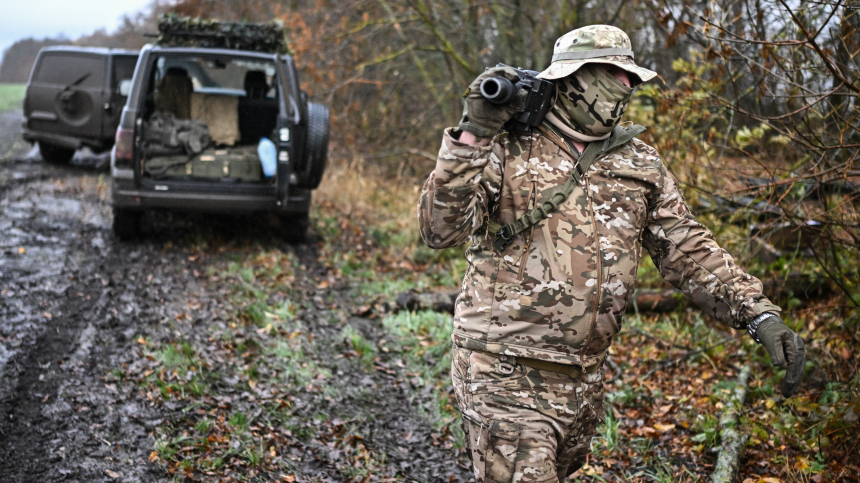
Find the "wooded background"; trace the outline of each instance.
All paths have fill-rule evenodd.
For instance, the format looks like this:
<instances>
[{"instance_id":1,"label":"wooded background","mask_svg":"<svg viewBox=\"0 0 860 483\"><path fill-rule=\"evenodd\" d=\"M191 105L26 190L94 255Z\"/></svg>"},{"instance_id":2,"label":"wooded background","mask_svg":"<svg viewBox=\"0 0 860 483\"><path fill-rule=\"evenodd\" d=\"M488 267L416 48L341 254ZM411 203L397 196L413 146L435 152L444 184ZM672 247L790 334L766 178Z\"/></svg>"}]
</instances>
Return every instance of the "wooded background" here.
<instances>
[{"instance_id":1,"label":"wooded background","mask_svg":"<svg viewBox=\"0 0 860 483\"><path fill-rule=\"evenodd\" d=\"M700 212L711 213L735 225L749 228L750 253L771 261L790 253L813 260L814 271L796 272L802 278L825 278L856 309L860 304L860 217L857 210L860 170L854 165L860 152L860 1L826 2L775 0L616 0L607 1L521 0L288 0L180 0L168 6L154 4L150 10L125 19L116 32L99 31L73 41L61 39L23 39L6 50L0 72L0 82L25 82L35 54L43 46L63 43L131 48L143 46L159 14L171 11L185 16L261 22L277 19L286 25L292 51L302 72L305 91L332 108L333 137L331 155L334 161L361 162L381 176L422 178L431 168L441 129L457 122L462 106L461 92L482 69L500 62L538 71L548 66L555 38L579 26L598 23L614 24L630 34L637 63L658 72L661 77L640 88L628 117L650 129L643 137L655 146L683 182L689 203Z\"/></svg>"},{"instance_id":2,"label":"wooded background","mask_svg":"<svg viewBox=\"0 0 860 483\"><path fill-rule=\"evenodd\" d=\"M171 11L185 16L261 22L277 19L286 25L290 44L302 74L304 90L332 108L332 161L361 164L378 175L420 179L431 170L442 128L455 124L462 110L462 90L479 71L500 62L537 71L548 66L555 38L575 28L596 23L614 24L630 34L637 63L658 72L660 77L640 88L627 118L650 128L643 138L655 146L683 183L688 201L698 214L708 214L746 231L750 256L767 263L790 259L786 279L802 280L788 289L807 290L825 280L855 309L860 305L860 218L856 201L860 193L860 170L855 165L860 149L860 0L825 2L780 0L535 0L313 0L179 0L168 5L153 4L150 10L125 19L115 32L100 31L78 39L23 39L6 50L0 72L0 82L25 82L35 54L43 46L61 43L139 48L154 31L158 15Z\"/></svg>"}]
</instances>

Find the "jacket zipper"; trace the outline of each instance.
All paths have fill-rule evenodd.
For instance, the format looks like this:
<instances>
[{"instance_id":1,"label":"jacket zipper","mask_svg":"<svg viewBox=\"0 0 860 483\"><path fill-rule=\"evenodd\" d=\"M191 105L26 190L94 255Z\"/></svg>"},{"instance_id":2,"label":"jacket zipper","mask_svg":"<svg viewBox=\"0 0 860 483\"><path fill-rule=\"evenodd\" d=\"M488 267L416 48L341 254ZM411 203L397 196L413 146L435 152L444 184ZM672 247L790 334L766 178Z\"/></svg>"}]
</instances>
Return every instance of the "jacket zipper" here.
<instances>
[{"instance_id":1,"label":"jacket zipper","mask_svg":"<svg viewBox=\"0 0 860 483\"><path fill-rule=\"evenodd\" d=\"M589 326L585 344L580 352L580 363L581 363L593 339L599 309L600 295L602 284L602 259L600 251L599 235L594 212L594 207L588 179L586 176L583 176L588 200L594 239L597 269L597 284L593 300L593 315Z\"/></svg>"},{"instance_id":2,"label":"jacket zipper","mask_svg":"<svg viewBox=\"0 0 860 483\"><path fill-rule=\"evenodd\" d=\"M524 275L524 270L528 257L528 253L533 237L534 229L534 225L532 225L527 234L523 233L524 241L524 248L518 260L519 267L518 274L518 281L522 282ZM527 212L533 209L532 203L536 201L536 188L537 182L532 180L532 186L527 203Z\"/></svg>"}]
</instances>

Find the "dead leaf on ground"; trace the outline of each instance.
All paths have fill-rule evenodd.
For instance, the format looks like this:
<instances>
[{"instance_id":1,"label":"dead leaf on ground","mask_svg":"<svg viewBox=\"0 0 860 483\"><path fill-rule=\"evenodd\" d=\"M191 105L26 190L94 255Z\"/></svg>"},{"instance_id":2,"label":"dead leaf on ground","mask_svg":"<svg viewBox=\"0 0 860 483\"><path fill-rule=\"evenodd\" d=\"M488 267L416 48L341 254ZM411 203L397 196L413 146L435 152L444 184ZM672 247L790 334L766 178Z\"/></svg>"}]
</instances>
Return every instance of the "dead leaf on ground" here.
<instances>
[{"instance_id":1,"label":"dead leaf on ground","mask_svg":"<svg viewBox=\"0 0 860 483\"><path fill-rule=\"evenodd\" d=\"M672 409L673 405L672 403L658 407L657 411L655 412L655 416L660 417L665 415Z\"/></svg>"}]
</instances>

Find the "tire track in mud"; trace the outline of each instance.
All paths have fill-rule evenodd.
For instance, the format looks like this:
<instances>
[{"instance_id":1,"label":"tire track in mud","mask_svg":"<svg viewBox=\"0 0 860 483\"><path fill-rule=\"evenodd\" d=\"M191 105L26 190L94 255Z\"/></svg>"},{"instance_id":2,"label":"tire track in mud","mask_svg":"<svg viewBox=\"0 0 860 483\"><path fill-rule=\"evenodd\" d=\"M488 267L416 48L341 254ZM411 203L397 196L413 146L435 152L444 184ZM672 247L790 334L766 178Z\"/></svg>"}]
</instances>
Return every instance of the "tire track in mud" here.
<instances>
[{"instance_id":1,"label":"tire track in mud","mask_svg":"<svg viewBox=\"0 0 860 483\"><path fill-rule=\"evenodd\" d=\"M165 418L164 410L150 408L134 394L119 394L115 386L102 382L106 372L129 361L134 336L156 321L182 294L139 283L148 274L167 278L170 286L186 287L195 283L180 273L159 274L165 266L180 264L184 257L179 251L166 252L153 245L119 246L114 243L109 230L109 209L103 180L74 168L49 166L37 161L4 164L4 181L0 203L0 297L0 378L0 481L111 481L117 473L126 481L154 481L162 471L145 459L152 445L149 430Z\"/></svg>"},{"instance_id":2,"label":"tire track in mud","mask_svg":"<svg viewBox=\"0 0 860 483\"><path fill-rule=\"evenodd\" d=\"M117 243L110 232L109 190L103 176L79 168L50 166L37 160L0 162L0 350L0 481L150 482L172 479L161 466L147 460L154 444L153 431L183 409L174 403L155 406L133 385L118 385L104 378L112 370L138 361L136 337L169 337L166 321L187 310L187 301L194 296L202 301L192 324L235 316L222 313L219 289L197 279L208 263L190 256L190 248L168 248L171 232L157 233L153 239L137 243ZM418 396L392 382L396 377L380 372L365 373L357 363L339 366L341 385L373 392L372 402L351 399L349 392L332 407L307 407L307 418L313 418L321 409L350 419L367 437L367 447L387 457L386 466L405 481L467 481L471 476L453 454L433 443L434 433L417 409L433 396ZM341 456L312 441L296 441L297 466L316 481L344 481L335 463ZM332 337L342 329L326 323L327 314L309 307L307 316L311 329ZM326 271L317 262L311 246L292 248L312 278ZM380 328L367 321L351 320L372 340L384 336ZM333 293L344 307L350 306L345 293ZM242 236L267 238L265 233L252 230Z\"/></svg>"}]
</instances>

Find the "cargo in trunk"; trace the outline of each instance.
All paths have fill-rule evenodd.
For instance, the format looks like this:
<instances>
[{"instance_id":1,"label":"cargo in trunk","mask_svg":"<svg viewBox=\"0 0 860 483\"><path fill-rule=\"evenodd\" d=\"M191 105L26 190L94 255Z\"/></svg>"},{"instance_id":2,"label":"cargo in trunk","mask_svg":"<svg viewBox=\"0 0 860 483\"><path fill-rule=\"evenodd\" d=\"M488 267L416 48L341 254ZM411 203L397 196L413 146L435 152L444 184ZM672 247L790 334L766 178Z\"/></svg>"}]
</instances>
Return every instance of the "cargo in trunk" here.
<instances>
[{"instance_id":1,"label":"cargo in trunk","mask_svg":"<svg viewBox=\"0 0 860 483\"><path fill-rule=\"evenodd\" d=\"M260 182L264 180L262 170L261 162L255 145L234 147L226 149L208 149L192 157L181 155L160 156L144 160L144 171L150 177L156 179L175 178L212 179L226 178L248 182Z\"/></svg>"}]
</instances>

